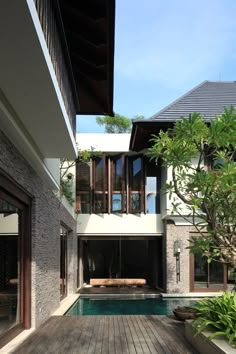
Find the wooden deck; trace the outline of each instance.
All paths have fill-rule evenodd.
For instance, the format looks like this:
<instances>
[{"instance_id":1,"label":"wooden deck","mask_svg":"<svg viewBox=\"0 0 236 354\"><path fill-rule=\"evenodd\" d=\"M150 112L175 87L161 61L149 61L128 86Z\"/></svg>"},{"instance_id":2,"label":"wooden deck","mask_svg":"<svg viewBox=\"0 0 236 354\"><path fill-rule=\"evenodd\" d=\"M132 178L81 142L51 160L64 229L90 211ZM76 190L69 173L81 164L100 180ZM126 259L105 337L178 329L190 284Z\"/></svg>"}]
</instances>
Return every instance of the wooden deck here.
<instances>
[{"instance_id":1,"label":"wooden deck","mask_svg":"<svg viewBox=\"0 0 236 354\"><path fill-rule=\"evenodd\" d=\"M52 317L32 334L14 353L19 354L45 354L49 353L54 354L72 354L107 353L111 354L116 353L128 353L132 354L141 353L159 353L164 354L177 353L181 354L192 353L197 353L186 340L184 336L184 324L166 316L133 316L64 316Z\"/></svg>"}]
</instances>

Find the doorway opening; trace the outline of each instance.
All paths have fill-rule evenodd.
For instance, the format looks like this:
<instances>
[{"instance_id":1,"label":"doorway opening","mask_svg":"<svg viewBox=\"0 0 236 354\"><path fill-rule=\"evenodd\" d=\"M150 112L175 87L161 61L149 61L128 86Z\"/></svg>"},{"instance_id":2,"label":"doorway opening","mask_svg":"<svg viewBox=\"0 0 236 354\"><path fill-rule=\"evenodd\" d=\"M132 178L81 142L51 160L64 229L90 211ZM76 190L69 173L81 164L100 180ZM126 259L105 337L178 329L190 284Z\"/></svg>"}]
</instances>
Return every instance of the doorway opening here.
<instances>
[{"instance_id":1,"label":"doorway opening","mask_svg":"<svg viewBox=\"0 0 236 354\"><path fill-rule=\"evenodd\" d=\"M68 230L64 227L61 224L60 231L60 298L61 300L67 296L67 279L68 281L67 270L67 246Z\"/></svg>"},{"instance_id":2,"label":"doorway opening","mask_svg":"<svg viewBox=\"0 0 236 354\"><path fill-rule=\"evenodd\" d=\"M162 237L128 237L122 236L124 237L109 237L109 239L94 239L88 238L83 241L83 254L82 258L83 270L83 281L89 284L91 278L101 278L114 279L119 278L130 279L145 279L147 286L154 288L163 288L163 272Z\"/></svg>"},{"instance_id":3,"label":"doorway opening","mask_svg":"<svg viewBox=\"0 0 236 354\"><path fill-rule=\"evenodd\" d=\"M31 224L30 226L31 214L30 209L31 201L29 197L4 177L0 174L0 347L3 346L25 328L30 328L30 323L31 313L30 308L31 270Z\"/></svg>"}]
</instances>

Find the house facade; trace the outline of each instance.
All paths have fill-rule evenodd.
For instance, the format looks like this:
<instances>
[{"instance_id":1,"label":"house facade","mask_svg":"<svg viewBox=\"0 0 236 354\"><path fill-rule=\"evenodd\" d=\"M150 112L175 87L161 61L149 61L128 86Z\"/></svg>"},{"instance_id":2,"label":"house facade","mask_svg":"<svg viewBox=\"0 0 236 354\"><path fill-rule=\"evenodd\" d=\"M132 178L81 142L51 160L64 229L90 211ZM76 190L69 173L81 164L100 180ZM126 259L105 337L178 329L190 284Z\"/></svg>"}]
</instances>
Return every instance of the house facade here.
<instances>
[{"instance_id":1,"label":"house facade","mask_svg":"<svg viewBox=\"0 0 236 354\"><path fill-rule=\"evenodd\" d=\"M192 255L187 248L189 244L189 239L198 236L195 228L182 217L172 214L172 200L164 191L165 183L172 178L171 168L166 169L160 162L152 162L146 157L145 153L150 144L151 136L169 128L182 116L186 116L195 111L204 115L206 121L210 121L218 114L222 113L225 107L236 106L236 82L212 82L206 81L199 85L149 119L137 120L133 122L131 136L123 134L80 134L77 139L81 150L94 149L101 152L101 156L95 156L89 164L78 164L77 169L76 193L78 214L77 232L80 244L80 275L81 283L88 283L95 278L138 278L145 279L148 286L156 288L165 293L192 293L221 291L232 287L233 280L231 272L224 266L215 262L209 264L199 255Z\"/></svg>"},{"instance_id":2,"label":"house facade","mask_svg":"<svg viewBox=\"0 0 236 354\"><path fill-rule=\"evenodd\" d=\"M73 208L61 195L60 182L60 159L74 160L77 155L75 132L76 114L112 114L113 96L114 23L115 9L114 1L83 1L77 2L42 0L25 0L16 2L2 1L0 5L0 37L1 45L0 68L0 348L25 329L37 327L49 317L60 305L60 301L68 295L76 292L78 283L77 275L78 261L78 254L76 228L76 215Z\"/></svg>"}]
</instances>

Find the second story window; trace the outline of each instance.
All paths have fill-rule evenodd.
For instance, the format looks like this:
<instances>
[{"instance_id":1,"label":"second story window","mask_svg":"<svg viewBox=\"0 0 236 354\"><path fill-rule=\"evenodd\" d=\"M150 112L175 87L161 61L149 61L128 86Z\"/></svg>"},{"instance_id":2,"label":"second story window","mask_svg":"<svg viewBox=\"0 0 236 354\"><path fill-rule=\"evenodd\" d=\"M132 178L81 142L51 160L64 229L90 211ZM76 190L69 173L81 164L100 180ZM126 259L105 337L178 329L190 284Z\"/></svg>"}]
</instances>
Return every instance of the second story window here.
<instances>
[{"instance_id":1,"label":"second story window","mask_svg":"<svg viewBox=\"0 0 236 354\"><path fill-rule=\"evenodd\" d=\"M105 153L102 157L94 158L90 164L77 164L77 174L76 197L77 209L81 214L100 213L143 213L156 214L160 213L160 168L151 163L142 156L129 156L122 154L111 156L106 156Z\"/></svg>"},{"instance_id":2,"label":"second story window","mask_svg":"<svg viewBox=\"0 0 236 354\"><path fill-rule=\"evenodd\" d=\"M91 213L91 208L90 177L90 165L86 163L80 163L76 165L76 208L80 213L87 214Z\"/></svg>"},{"instance_id":3,"label":"second story window","mask_svg":"<svg viewBox=\"0 0 236 354\"><path fill-rule=\"evenodd\" d=\"M96 158L93 162L93 182L92 186L93 196L93 212L96 213L107 213L108 209L108 196L107 175L107 159L105 155L101 158Z\"/></svg>"},{"instance_id":4,"label":"second story window","mask_svg":"<svg viewBox=\"0 0 236 354\"><path fill-rule=\"evenodd\" d=\"M124 212L126 209L126 195L125 190L126 186L125 169L125 159L124 155L120 156L111 158L111 211L114 212Z\"/></svg>"},{"instance_id":5,"label":"second story window","mask_svg":"<svg viewBox=\"0 0 236 354\"><path fill-rule=\"evenodd\" d=\"M136 157L134 158L130 158L129 161L129 211L132 213L138 213L143 211L144 209L144 176L143 159L140 157Z\"/></svg>"},{"instance_id":6,"label":"second story window","mask_svg":"<svg viewBox=\"0 0 236 354\"><path fill-rule=\"evenodd\" d=\"M156 214L160 213L160 184L161 178L160 171L160 167L155 165L155 163L149 161L147 164L146 173L146 213L149 214Z\"/></svg>"}]
</instances>

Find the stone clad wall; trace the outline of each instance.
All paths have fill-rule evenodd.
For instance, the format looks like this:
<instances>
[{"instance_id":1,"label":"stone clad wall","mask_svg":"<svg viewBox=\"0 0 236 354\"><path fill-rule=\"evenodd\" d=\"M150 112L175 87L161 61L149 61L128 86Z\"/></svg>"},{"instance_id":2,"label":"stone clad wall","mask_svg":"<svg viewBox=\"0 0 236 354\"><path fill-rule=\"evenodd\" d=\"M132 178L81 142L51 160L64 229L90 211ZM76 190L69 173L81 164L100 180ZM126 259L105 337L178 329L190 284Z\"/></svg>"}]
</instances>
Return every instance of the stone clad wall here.
<instances>
[{"instance_id":1,"label":"stone clad wall","mask_svg":"<svg viewBox=\"0 0 236 354\"><path fill-rule=\"evenodd\" d=\"M188 241L190 237L189 235L193 228L192 226L177 226L173 223L166 222L166 227L165 244L166 258L166 293L186 293L190 292L190 261L189 250L185 248L189 246ZM182 249L180 255L180 280L181 281L177 282L176 275L176 258L174 255L174 240L182 240Z\"/></svg>"},{"instance_id":2,"label":"stone clad wall","mask_svg":"<svg viewBox=\"0 0 236 354\"><path fill-rule=\"evenodd\" d=\"M63 206L58 199L31 167L5 135L0 130L0 171L10 178L32 196L32 266L31 270L32 278L31 304L32 308L32 326L37 326L49 317L58 307L60 303L60 221L70 230L68 244L68 269L70 273L69 278L68 292L71 293L75 291L76 287L76 266L77 262L76 251L76 222Z\"/></svg>"}]
</instances>

